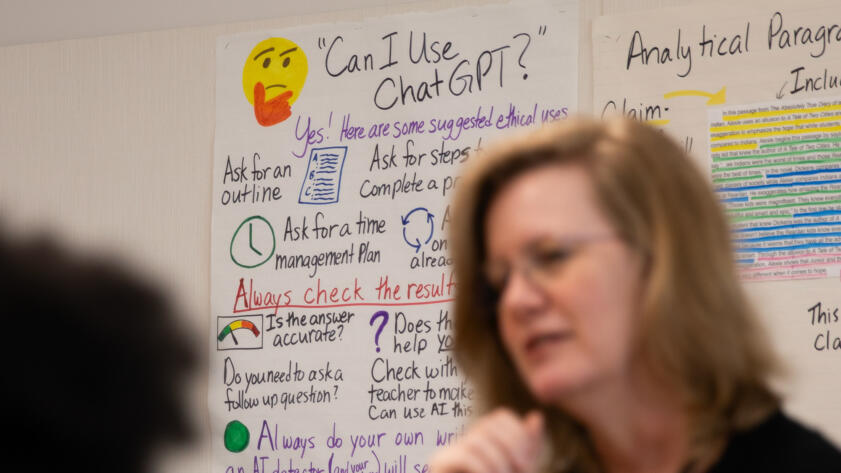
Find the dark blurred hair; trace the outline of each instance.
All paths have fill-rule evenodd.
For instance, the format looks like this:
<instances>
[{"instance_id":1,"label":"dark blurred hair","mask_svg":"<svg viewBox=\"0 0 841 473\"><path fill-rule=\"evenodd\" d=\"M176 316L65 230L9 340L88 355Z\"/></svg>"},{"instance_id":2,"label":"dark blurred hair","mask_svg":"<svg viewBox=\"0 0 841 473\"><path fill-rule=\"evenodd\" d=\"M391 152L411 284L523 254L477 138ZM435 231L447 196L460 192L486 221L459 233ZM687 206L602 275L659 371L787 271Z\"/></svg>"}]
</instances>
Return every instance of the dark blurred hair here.
<instances>
[{"instance_id":1,"label":"dark blurred hair","mask_svg":"<svg viewBox=\"0 0 841 473\"><path fill-rule=\"evenodd\" d=\"M170 304L158 290L111 261L75 256L46 238L32 241L13 241L0 231L0 308L7 333L2 342L5 366L7 432L10 436L5 462L11 471L104 471L147 472L152 451L162 443L188 440L192 434L182 398L187 380L197 362L192 343L179 326Z\"/></svg>"}]
</instances>

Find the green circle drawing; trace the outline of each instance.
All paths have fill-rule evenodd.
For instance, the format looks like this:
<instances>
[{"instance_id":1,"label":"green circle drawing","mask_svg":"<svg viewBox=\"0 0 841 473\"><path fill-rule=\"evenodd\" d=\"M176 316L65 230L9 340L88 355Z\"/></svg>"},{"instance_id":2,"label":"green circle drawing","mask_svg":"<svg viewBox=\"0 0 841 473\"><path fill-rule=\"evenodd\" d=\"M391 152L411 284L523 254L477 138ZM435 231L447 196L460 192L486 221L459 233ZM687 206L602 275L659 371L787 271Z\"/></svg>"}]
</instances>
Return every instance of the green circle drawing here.
<instances>
[{"instance_id":1,"label":"green circle drawing","mask_svg":"<svg viewBox=\"0 0 841 473\"><path fill-rule=\"evenodd\" d=\"M224 443L227 450L234 453L242 452L248 446L250 435L246 426L239 421L235 420L228 423L225 429L224 436Z\"/></svg>"},{"instance_id":2,"label":"green circle drawing","mask_svg":"<svg viewBox=\"0 0 841 473\"><path fill-rule=\"evenodd\" d=\"M237 228L232 237L230 245L230 255L233 262L240 267L248 269L257 267L263 264L271 258L276 248L276 238L274 230L271 224L266 219L259 215L255 215L244 220ZM234 254L234 243L239 233L247 223L248 224L249 238L249 246L251 250L260 255L263 255L253 246L252 231L252 227L250 223L253 221L261 221L266 224L271 232L272 238L272 249L268 251L266 257L257 263L252 265L244 264L238 261Z\"/></svg>"}]
</instances>

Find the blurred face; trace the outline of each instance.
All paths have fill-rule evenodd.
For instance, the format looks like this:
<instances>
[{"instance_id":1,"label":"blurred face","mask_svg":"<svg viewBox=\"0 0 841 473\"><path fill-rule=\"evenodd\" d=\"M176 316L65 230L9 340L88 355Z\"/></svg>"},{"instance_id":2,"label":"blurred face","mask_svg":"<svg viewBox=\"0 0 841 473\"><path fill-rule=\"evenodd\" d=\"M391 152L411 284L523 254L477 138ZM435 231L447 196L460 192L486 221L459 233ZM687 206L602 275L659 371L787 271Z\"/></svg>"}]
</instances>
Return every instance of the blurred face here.
<instances>
[{"instance_id":1,"label":"blurred face","mask_svg":"<svg viewBox=\"0 0 841 473\"><path fill-rule=\"evenodd\" d=\"M485 223L486 247L486 277L490 285L498 290L498 328L504 345L524 381L539 400L550 404L562 401L565 396L583 393L622 379L631 372L635 319L641 283L641 263L639 257L620 239L597 207L590 178L581 167L574 165L549 165L525 172L505 186L494 198L488 210Z\"/></svg>"}]
</instances>

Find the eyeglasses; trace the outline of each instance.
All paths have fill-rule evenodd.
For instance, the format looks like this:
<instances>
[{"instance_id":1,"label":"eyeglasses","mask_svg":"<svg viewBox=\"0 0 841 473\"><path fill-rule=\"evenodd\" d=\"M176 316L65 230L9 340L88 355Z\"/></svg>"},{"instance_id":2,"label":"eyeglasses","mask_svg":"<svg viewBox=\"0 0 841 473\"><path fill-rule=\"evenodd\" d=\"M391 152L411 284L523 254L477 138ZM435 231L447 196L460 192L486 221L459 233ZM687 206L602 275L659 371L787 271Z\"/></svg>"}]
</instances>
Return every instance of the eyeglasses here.
<instances>
[{"instance_id":1,"label":"eyeglasses","mask_svg":"<svg viewBox=\"0 0 841 473\"><path fill-rule=\"evenodd\" d=\"M605 235L583 236L543 239L534 242L523 249L516 259L510 262L496 261L488 262L484 268L485 280L497 301L507 286L513 272L517 271L535 287L541 290L546 290L563 272L570 262L582 253L585 248L594 244L617 239L616 235L606 234Z\"/></svg>"}]
</instances>

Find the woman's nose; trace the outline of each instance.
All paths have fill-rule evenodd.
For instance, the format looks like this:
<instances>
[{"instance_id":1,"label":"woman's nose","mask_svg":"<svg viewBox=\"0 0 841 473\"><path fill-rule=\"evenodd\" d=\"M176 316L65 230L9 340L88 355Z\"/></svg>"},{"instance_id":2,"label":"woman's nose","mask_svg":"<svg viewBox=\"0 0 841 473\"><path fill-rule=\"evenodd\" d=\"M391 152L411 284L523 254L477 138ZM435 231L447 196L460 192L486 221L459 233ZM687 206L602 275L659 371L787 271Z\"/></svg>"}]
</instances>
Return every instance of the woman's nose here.
<instances>
[{"instance_id":1,"label":"woman's nose","mask_svg":"<svg viewBox=\"0 0 841 473\"><path fill-rule=\"evenodd\" d=\"M512 271L503 289L499 302L499 309L502 314L508 313L518 317L530 316L542 308L546 301L546 295L543 289L537 285L521 270Z\"/></svg>"}]
</instances>

